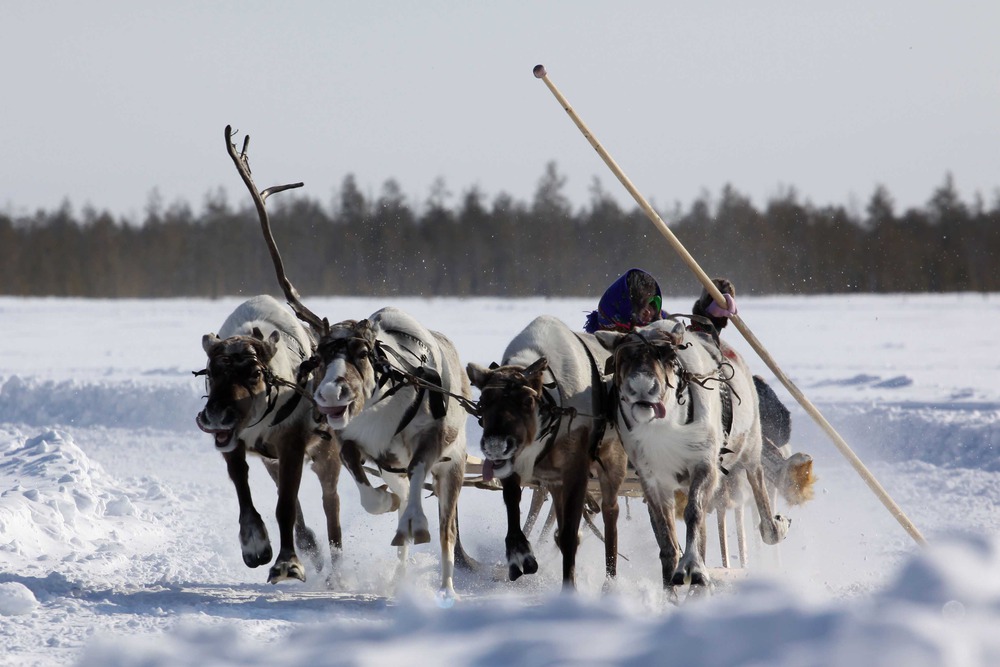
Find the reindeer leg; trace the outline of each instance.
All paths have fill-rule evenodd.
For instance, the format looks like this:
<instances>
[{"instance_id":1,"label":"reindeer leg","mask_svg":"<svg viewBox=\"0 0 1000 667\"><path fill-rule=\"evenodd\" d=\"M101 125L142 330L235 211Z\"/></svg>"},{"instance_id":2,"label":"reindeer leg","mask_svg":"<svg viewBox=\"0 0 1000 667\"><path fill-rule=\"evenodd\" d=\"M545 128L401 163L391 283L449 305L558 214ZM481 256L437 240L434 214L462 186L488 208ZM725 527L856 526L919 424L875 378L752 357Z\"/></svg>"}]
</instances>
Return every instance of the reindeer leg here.
<instances>
[{"instance_id":1,"label":"reindeer leg","mask_svg":"<svg viewBox=\"0 0 1000 667\"><path fill-rule=\"evenodd\" d=\"M581 521L585 508L588 480L589 459L582 457L576 457L564 462L562 473L562 483L552 490L553 507L558 527L556 541L562 555L563 570L562 574L563 590L573 590L575 586L575 564L580 539L579 534ZM569 444L571 451L584 451L589 440L589 429L581 428L567 436L577 442Z\"/></svg>"},{"instance_id":2,"label":"reindeer leg","mask_svg":"<svg viewBox=\"0 0 1000 667\"><path fill-rule=\"evenodd\" d=\"M717 515L717 520L722 566L724 568L730 568L730 563L728 545L726 508L721 506L716 509Z\"/></svg>"},{"instance_id":3,"label":"reindeer leg","mask_svg":"<svg viewBox=\"0 0 1000 667\"><path fill-rule=\"evenodd\" d=\"M613 467L611 460L607 460L598 477L601 491L601 509L604 526L605 557L606 575L610 580L617 576L618 542L618 534L617 525L620 512L618 498L618 494L625 477L625 467L623 458L622 463L617 469Z\"/></svg>"},{"instance_id":4,"label":"reindeer leg","mask_svg":"<svg viewBox=\"0 0 1000 667\"><path fill-rule=\"evenodd\" d=\"M362 506L369 514L380 514L398 510L401 503L399 496L394 493L385 485L376 489L371 484L363 467L363 459L361 451L356 442L352 441L344 441L341 445L340 457L344 466L355 481L359 491Z\"/></svg>"},{"instance_id":5,"label":"reindeer leg","mask_svg":"<svg viewBox=\"0 0 1000 667\"><path fill-rule=\"evenodd\" d=\"M734 514L736 525L738 548L740 563L742 568L748 567L748 558L747 541L745 525L745 506L742 498L734 510Z\"/></svg>"},{"instance_id":6,"label":"reindeer leg","mask_svg":"<svg viewBox=\"0 0 1000 667\"><path fill-rule=\"evenodd\" d=\"M533 490L527 517L524 524L523 531L524 535L529 535L538 517L548 495L548 491L544 487L540 485Z\"/></svg>"},{"instance_id":7,"label":"reindeer leg","mask_svg":"<svg viewBox=\"0 0 1000 667\"><path fill-rule=\"evenodd\" d=\"M294 536L295 547L298 551L309 556L314 568L318 571L323 570L323 561L319 552L318 543L315 533L306 525L300 502L296 498L295 507ZM262 458L265 469L278 488L279 485L279 459Z\"/></svg>"},{"instance_id":8,"label":"reindeer leg","mask_svg":"<svg viewBox=\"0 0 1000 667\"><path fill-rule=\"evenodd\" d=\"M455 598L453 580L455 561L455 549L458 535L457 514L458 500L464 477L465 459L438 465L434 473L434 491L438 498L439 512L439 535L441 546L441 583L439 594L447 598Z\"/></svg>"},{"instance_id":9,"label":"reindeer leg","mask_svg":"<svg viewBox=\"0 0 1000 667\"><path fill-rule=\"evenodd\" d=\"M759 462L755 465L748 465L746 472L761 520L759 526L761 537L765 544L772 545L776 544L785 538L790 525L790 519L779 515L773 515L768 494L763 477L763 470Z\"/></svg>"},{"instance_id":10,"label":"reindeer leg","mask_svg":"<svg viewBox=\"0 0 1000 667\"><path fill-rule=\"evenodd\" d=\"M711 586L711 581L704 563L705 511L706 500L714 491L717 481L714 467L702 464L694 468L688 493L688 500L684 515L687 535L685 551L672 577L673 585L683 585L689 577L692 586Z\"/></svg>"},{"instance_id":11,"label":"reindeer leg","mask_svg":"<svg viewBox=\"0 0 1000 667\"><path fill-rule=\"evenodd\" d=\"M674 494L669 491L662 491L657 487L650 486L640 477L640 481L646 500L651 526L659 548L659 557L661 564L663 587L670 595L672 600L676 601L676 595L673 591L673 575L680 557L680 548L677 538L675 522L675 503Z\"/></svg>"},{"instance_id":12,"label":"reindeer leg","mask_svg":"<svg viewBox=\"0 0 1000 667\"><path fill-rule=\"evenodd\" d=\"M410 539L415 544L429 543L430 539L429 524L423 509L421 496L427 476L434 464L440 460L444 438L443 425L437 424L420 436L407 470L409 486L405 508L401 514L396 534L391 543L394 546L400 546Z\"/></svg>"},{"instance_id":13,"label":"reindeer leg","mask_svg":"<svg viewBox=\"0 0 1000 667\"><path fill-rule=\"evenodd\" d=\"M342 537L342 530L339 516L340 512L340 504L338 488L338 484L341 467L338 451L335 441L320 439L312 452L312 468L319 480L321 488L323 509L326 518L328 542L331 558L331 563L336 570L343 548Z\"/></svg>"},{"instance_id":14,"label":"reindeer leg","mask_svg":"<svg viewBox=\"0 0 1000 667\"><path fill-rule=\"evenodd\" d=\"M294 537L294 526L300 510L298 496L304 459L304 439L286 443L283 447L282 457L278 461L278 499L276 509L276 517L279 528L280 544L278 556L269 573L268 582L273 584L288 579L306 580L305 571L295 552ZM315 547L315 535L311 538Z\"/></svg>"},{"instance_id":15,"label":"reindeer leg","mask_svg":"<svg viewBox=\"0 0 1000 667\"><path fill-rule=\"evenodd\" d=\"M239 536L244 563L249 567L256 567L269 563L272 557L272 551L266 527L260 515L253 505L248 479L248 469L245 446L241 441L234 450L223 454L229 476L235 486L239 507Z\"/></svg>"},{"instance_id":16,"label":"reindeer leg","mask_svg":"<svg viewBox=\"0 0 1000 667\"><path fill-rule=\"evenodd\" d=\"M507 534L505 540L505 546L509 580L514 581L524 574L534 574L538 568L537 562L532 552L530 543L521 528L520 519L520 503L522 491L519 475L513 474L502 480L502 487L503 501L506 509L507 523Z\"/></svg>"}]
</instances>

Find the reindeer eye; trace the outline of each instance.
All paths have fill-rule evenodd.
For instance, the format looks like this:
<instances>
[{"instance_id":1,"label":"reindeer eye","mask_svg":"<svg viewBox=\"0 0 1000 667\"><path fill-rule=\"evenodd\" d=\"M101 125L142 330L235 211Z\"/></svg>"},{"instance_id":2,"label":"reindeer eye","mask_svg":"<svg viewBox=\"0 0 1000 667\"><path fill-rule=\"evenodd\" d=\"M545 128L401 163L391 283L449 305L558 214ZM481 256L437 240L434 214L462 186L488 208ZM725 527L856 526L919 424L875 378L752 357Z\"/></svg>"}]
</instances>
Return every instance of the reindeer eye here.
<instances>
[{"instance_id":1,"label":"reindeer eye","mask_svg":"<svg viewBox=\"0 0 1000 667\"><path fill-rule=\"evenodd\" d=\"M370 352L370 348L366 341L359 339L352 339L348 346L348 352L352 359L359 359L368 357Z\"/></svg>"}]
</instances>

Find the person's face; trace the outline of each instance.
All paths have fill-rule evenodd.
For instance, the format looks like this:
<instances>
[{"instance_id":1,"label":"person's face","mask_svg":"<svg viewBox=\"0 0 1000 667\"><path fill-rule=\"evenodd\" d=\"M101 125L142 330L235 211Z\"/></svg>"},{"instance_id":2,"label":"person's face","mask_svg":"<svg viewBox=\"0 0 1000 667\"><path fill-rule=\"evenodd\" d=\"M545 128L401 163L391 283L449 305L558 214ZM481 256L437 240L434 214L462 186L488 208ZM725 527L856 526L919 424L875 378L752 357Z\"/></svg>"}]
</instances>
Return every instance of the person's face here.
<instances>
[{"instance_id":1,"label":"person's face","mask_svg":"<svg viewBox=\"0 0 1000 667\"><path fill-rule=\"evenodd\" d=\"M659 297L653 297L645 306L635 313L636 326L644 326L659 318L660 312L660 301Z\"/></svg>"}]
</instances>

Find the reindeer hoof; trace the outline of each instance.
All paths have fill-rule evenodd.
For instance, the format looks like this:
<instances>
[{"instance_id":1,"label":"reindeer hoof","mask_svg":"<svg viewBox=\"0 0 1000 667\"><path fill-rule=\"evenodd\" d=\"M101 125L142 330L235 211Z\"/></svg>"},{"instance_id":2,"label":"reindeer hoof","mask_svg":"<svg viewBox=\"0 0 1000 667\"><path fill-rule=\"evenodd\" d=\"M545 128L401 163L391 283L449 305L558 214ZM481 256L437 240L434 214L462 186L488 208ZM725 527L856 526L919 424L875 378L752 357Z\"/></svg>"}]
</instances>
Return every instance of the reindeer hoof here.
<instances>
[{"instance_id":1,"label":"reindeer hoof","mask_svg":"<svg viewBox=\"0 0 1000 667\"><path fill-rule=\"evenodd\" d=\"M769 522L762 521L760 525L760 531L763 542L768 545L774 545L784 540L787 535L791 523L790 519L781 515L775 515L773 519Z\"/></svg>"},{"instance_id":2,"label":"reindeer hoof","mask_svg":"<svg viewBox=\"0 0 1000 667\"><path fill-rule=\"evenodd\" d=\"M254 512L241 517L239 535L243 560L248 567L254 568L272 562L272 550L266 527L258 513Z\"/></svg>"},{"instance_id":3,"label":"reindeer hoof","mask_svg":"<svg viewBox=\"0 0 1000 667\"><path fill-rule=\"evenodd\" d=\"M274 564L269 572L268 583L273 584L290 579L295 579L305 582L306 578L304 569L297 557L293 556L292 558L286 561L280 561Z\"/></svg>"},{"instance_id":4,"label":"reindeer hoof","mask_svg":"<svg viewBox=\"0 0 1000 667\"><path fill-rule=\"evenodd\" d=\"M376 515L398 510L401 504L399 496L391 492L385 484L379 488L363 487L360 490L362 507L370 514Z\"/></svg>"},{"instance_id":5,"label":"reindeer hoof","mask_svg":"<svg viewBox=\"0 0 1000 667\"><path fill-rule=\"evenodd\" d=\"M408 509L401 519L398 526L396 534L391 544L397 547L403 546L408 540L412 540L414 544L422 544L430 542L430 533L427 525L427 521L422 513L413 512Z\"/></svg>"},{"instance_id":6,"label":"reindeer hoof","mask_svg":"<svg viewBox=\"0 0 1000 667\"><path fill-rule=\"evenodd\" d=\"M514 582L524 574L535 574L538 570L538 565L536 560L532 554L528 553L519 557L509 564L509 579Z\"/></svg>"},{"instance_id":7,"label":"reindeer hoof","mask_svg":"<svg viewBox=\"0 0 1000 667\"><path fill-rule=\"evenodd\" d=\"M251 568L255 568L260 566L265 565L271 561L273 556L271 548L268 543L262 550L252 551L243 550L242 554L245 565Z\"/></svg>"},{"instance_id":8,"label":"reindeer hoof","mask_svg":"<svg viewBox=\"0 0 1000 667\"><path fill-rule=\"evenodd\" d=\"M671 586L681 586L689 583L693 590L695 587L707 587L711 585L711 580L708 575L703 569L678 569L673 575L671 581Z\"/></svg>"}]
</instances>

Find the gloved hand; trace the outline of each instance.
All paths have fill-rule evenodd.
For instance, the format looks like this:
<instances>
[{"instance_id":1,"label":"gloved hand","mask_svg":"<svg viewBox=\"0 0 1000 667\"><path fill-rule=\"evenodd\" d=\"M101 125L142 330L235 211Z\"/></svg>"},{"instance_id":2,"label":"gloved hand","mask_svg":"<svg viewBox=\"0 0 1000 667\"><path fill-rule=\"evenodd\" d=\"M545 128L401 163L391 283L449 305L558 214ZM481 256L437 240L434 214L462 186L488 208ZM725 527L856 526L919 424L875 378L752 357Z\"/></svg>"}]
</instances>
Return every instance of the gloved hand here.
<instances>
[{"instance_id":1,"label":"gloved hand","mask_svg":"<svg viewBox=\"0 0 1000 667\"><path fill-rule=\"evenodd\" d=\"M712 299L706 309L707 314L712 317L730 317L739 313L733 297L729 294L723 294L726 302L726 307L722 308Z\"/></svg>"}]
</instances>

